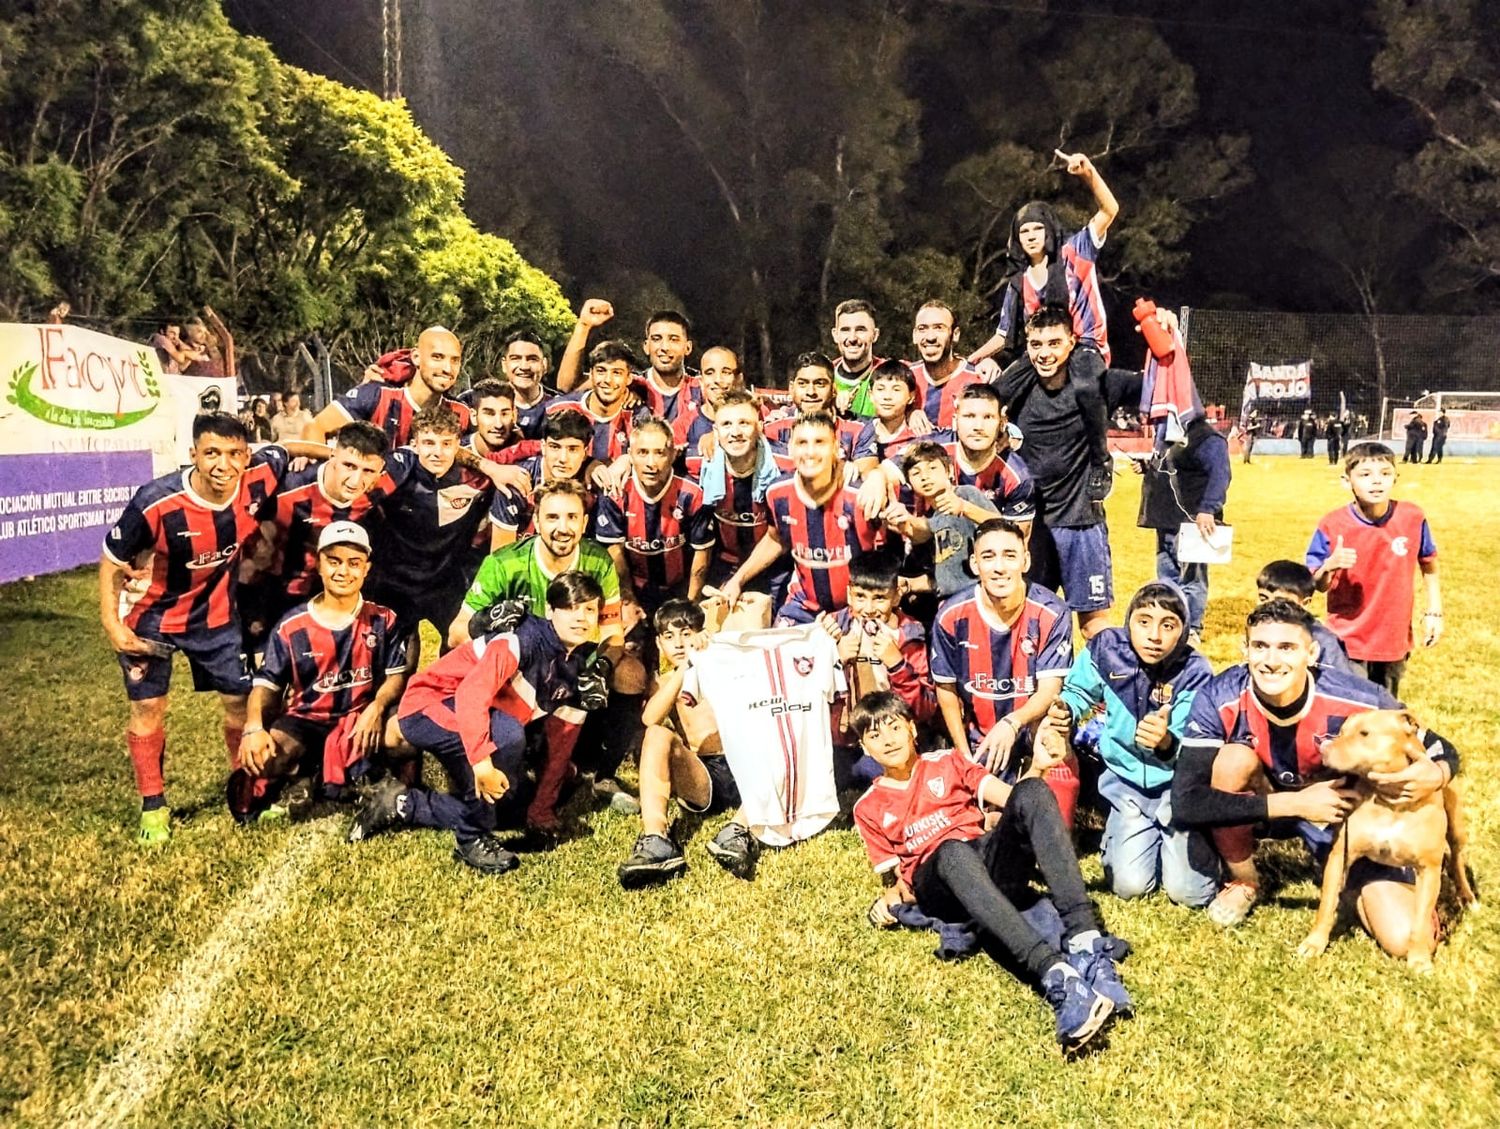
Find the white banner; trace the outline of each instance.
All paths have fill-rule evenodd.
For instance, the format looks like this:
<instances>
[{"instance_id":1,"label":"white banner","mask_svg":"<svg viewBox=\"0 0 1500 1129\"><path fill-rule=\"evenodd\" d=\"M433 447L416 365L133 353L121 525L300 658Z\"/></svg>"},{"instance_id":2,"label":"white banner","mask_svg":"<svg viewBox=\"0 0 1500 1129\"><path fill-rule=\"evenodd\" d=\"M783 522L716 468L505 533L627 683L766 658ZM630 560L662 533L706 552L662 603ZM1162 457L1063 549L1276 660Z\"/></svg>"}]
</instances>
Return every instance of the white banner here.
<instances>
[{"instance_id":1,"label":"white banner","mask_svg":"<svg viewBox=\"0 0 1500 1129\"><path fill-rule=\"evenodd\" d=\"M196 414L223 411L233 415L237 410L236 380L232 378L213 378L176 374L165 374L162 378L170 402L176 436L176 465L184 465L190 461L193 421Z\"/></svg>"},{"instance_id":2,"label":"white banner","mask_svg":"<svg viewBox=\"0 0 1500 1129\"><path fill-rule=\"evenodd\" d=\"M1309 399L1311 394L1311 361L1271 365L1250 362L1248 369L1245 390L1246 403L1256 399L1277 400Z\"/></svg>"},{"instance_id":3,"label":"white banner","mask_svg":"<svg viewBox=\"0 0 1500 1129\"><path fill-rule=\"evenodd\" d=\"M0 455L67 455L150 450L155 474L165 474L180 464L184 450L176 445L179 423L152 347L74 326L0 323L0 383L4 389L0 407ZM232 383L226 404L233 410Z\"/></svg>"}]
</instances>

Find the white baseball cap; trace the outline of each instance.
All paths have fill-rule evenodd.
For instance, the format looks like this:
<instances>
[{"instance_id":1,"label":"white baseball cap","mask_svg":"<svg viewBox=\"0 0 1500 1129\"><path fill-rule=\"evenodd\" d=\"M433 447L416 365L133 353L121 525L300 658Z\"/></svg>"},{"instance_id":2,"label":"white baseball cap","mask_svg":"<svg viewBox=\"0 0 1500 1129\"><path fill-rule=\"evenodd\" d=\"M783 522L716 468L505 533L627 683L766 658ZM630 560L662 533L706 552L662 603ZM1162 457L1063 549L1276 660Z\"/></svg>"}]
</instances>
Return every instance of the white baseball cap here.
<instances>
[{"instance_id":1,"label":"white baseball cap","mask_svg":"<svg viewBox=\"0 0 1500 1129\"><path fill-rule=\"evenodd\" d=\"M371 544L367 531L355 522L347 521L336 521L326 526L319 537L317 548L320 552L337 545L352 545L364 550L367 554L371 552Z\"/></svg>"}]
</instances>

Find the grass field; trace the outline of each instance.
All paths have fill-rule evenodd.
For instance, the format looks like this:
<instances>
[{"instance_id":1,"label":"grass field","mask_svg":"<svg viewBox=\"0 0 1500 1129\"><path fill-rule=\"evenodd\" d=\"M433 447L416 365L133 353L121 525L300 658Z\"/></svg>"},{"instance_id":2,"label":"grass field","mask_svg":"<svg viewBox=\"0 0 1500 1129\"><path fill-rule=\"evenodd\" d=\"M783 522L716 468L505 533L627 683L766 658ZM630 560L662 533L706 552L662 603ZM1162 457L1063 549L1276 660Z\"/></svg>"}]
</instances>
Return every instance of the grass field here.
<instances>
[{"instance_id":1,"label":"grass field","mask_svg":"<svg viewBox=\"0 0 1500 1129\"><path fill-rule=\"evenodd\" d=\"M124 695L95 618L91 572L0 588L0 889L0 1122L34 1124L306 1125L447 1124L1254 1125L1500 1125L1500 951L1490 906L1462 921L1438 955L1435 975L1415 979L1360 934L1338 936L1324 959L1301 964L1291 951L1310 923L1317 890L1291 853L1278 868L1287 881L1242 929L1228 934L1160 897L1123 904L1102 890L1097 855L1084 868L1108 925L1137 947L1124 969L1139 1015L1114 1027L1102 1052L1069 1064L1056 1053L1047 1006L983 956L953 967L933 960L931 935L878 933L863 923L875 887L853 831L837 831L763 860L753 885L732 880L702 850L718 819L692 836L687 876L662 889L625 894L613 876L638 827L608 811L591 816L593 833L496 880L470 875L449 859L451 839L413 833L346 846L343 816L290 828L234 831L221 803L224 757L214 703L175 685L167 773L178 833L166 850L143 854L133 843L136 804L122 738ZM1484 895L1500 867L1494 682L1500 663L1491 588L1500 574L1500 508L1492 502L1493 463L1407 468L1397 492L1425 507L1440 545L1449 635L1411 663L1406 699L1464 753L1474 866ZM1299 557L1316 519L1346 497L1327 465L1280 459L1237 468L1229 509L1238 537L1234 564L1215 570L1205 650L1217 666L1234 661L1255 570L1273 556ZM1117 592L1126 597L1151 569L1150 536L1133 528L1137 482L1127 476L1111 501Z\"/></svg>"}]
</instances>

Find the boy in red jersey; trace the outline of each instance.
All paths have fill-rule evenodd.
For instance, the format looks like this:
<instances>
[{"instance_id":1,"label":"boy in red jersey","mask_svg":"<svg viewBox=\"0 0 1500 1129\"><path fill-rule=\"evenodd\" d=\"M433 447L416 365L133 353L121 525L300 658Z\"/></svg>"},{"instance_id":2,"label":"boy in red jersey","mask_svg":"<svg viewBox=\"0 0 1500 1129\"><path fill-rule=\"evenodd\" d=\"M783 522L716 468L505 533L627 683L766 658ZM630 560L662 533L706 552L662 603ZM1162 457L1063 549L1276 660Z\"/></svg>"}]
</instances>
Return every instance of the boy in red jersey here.
<instances>
[{"instance_id":1,"label":"boy in red jersey","mask_svg":"<svg viewBox=\"0 0 1500 1129\"><path fill-rule=\"evenodd\" d=\"M336 793L351 775L356 775L384 746L401 744L392 713L406 682L406 637L397 633L395 612L361 598L371 552L368 532L352 521L337 521L326 526L317 540L316 559L322 592L290 610L270 634L261 670L255 676L235 769L229 783L230 810L241 823L275 809L272 784L302 770ZM283 807L295 816L302 801L311 802L313 790L294 786L282 794Z\"/></svg>"},{"instance_id":2,"label":"boy in red jersey","mask_svg":"<svg viewBox=\"0 0 1500 1129\"><path fill-rule=\"evenodd\" d=\"M979 583L942 604L933 626L931 668L940 712L954 747L999 774L1008 771L1011 776L1032 747L1034 733L1060 691L1072 662L1072 637L1067 609L1051 591L1024 580L1029 558L1022 529L1009 519L995 518L980 524L974 533L970 565ZM1079 784L1074 758L1049 769L1045 781L1054 790L1066 823L1071 826Z\"/></svg>"},{"instance_id":3,"label":"boy in red jersey","mask_svg":"<svg viewBox=\"0 0 1500 1129\"><path fill-rule=\"evenodd\" d=\"M1313 571L1318 590L1327 592L1327 626L1339 637L1358 672L1396 696L1413 643L1412 614L1414 609L1413 556L1424 579L1426 606L1422 644L1431 648L1441 637L1443 622L1436 547L1422 509L1413 503L1390 498L1397 477L1394 453L1381 443L1359 443L1345 457L1343 480L1353 495L1353 502L1321 518L1309 545L1304 563Z\"/></svg>"},{"instance_id":4,"label":"boy in red jersey","mask_svg":"<svg viewBox=\"0 0 1500 1129\"><path fill-rule=\"evenodd\" d=\"M1052 794L1038 777L1064 748L1056 733L1044 741L1030 770L1014 786L997 780L976 763L950 749L919 756L911 708L893 692L878 692L863 699L852 711L851 724L865 751L884 771L854 806L854 820L873 868L887 882L887 892L870 907L869 920L880 926L895 925L901 907L913 904L922 914L950 923L970 922L1000 945L1040 985L1057 1018L1056 1035L1065 1053L1077 1049L1100 1031L1114 1011L1128 1012L1132 1005L1112 961L1118 942L1104 936L1087 894L1071 840ZM1059 937L1043 937L1025 911L1041 900L1031 887L1038 874L1062 923ZM983 806L1001 809L999 823L985 833Z\"/></svg>"},{"instance_id":5,"label":"boy in red jersey","mask_svg":"<svg viewBox=\"0 0 1500 1129\"><path fill-rule=\"evenodd\" d=\"M883 531L860 512L854 488L844 485L843 463L838 453L838 421L824 411L799 417L792 432L791 453L797 467L794 474L770 486L765 498L772 522L747 559L720 589L728 604L735 605L745 584L790 552L795 572L786 600L777 613L778 624L810 624L820 612L835 612L845 607L849 565L856 553L876 548Z\"/></svg>"},{"instance_id":6,"label":"boy in red jersey","mask_svg":"<svg viewBox=\"0 0 1500 1129\"><path fill-rule=\"evenodd\" d=\"M196 690L219 692L224 710L224 739L231 758L238 753L250 680L236 603L236 574L239 555L294 456L326 457L327 449L313 443L263 447L251 454L245 428L234 416L212 412L195 418L190 468L157 479L138 490L105 539L99 569L100 615L106 636L118 657L131 707L126 738L143 807L138 841L144 844L164 843L170 836L170 817L164 797L163 768L168 691L174 651L182 650L188 658Z\"/></svg>"}]
</instances>

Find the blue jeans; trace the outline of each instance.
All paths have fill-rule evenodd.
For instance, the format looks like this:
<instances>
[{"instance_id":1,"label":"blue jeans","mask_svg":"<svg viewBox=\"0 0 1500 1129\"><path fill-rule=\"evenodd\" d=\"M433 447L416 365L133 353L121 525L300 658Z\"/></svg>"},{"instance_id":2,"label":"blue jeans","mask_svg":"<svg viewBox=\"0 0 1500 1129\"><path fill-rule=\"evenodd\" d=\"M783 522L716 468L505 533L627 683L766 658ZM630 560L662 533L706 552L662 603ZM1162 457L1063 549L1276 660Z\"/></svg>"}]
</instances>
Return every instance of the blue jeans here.
<instances>
[{"instance_id":1,"label":"blue jeans","mask_svg":"<svg viewBox=\"0 0 1500 1129\"><path fill-rule=\"evenodd\" d=\"M1160 884L1172 902L1194 908L1209 904L1218 889L1218 859L1210 840L1201 832L1171 827L1170 787L1155 795L1143 792L1107 768L1100 774L1099 795L1110 807L1100 851L1106 876L1115 895L1125 900L1151 894Z\"/></svg>"},{"instance_id":2,"label":"blue jeans","mask_svg":"<svg viewBox=\"0 0 1500 1129\"><path fill-rule=\"evenodd\" d=\"M492 833L497 827L518 823L522 809L521 795L524 784L525 728L515 719L499 709L491 710L491 738L497 747L489 760L505 774L511 786L499 802L491 804L477 796L472 769L461 737L451 725L451 697L443 704L449 708L441 719L422 712L400 719L400 731L411 744L435 756L448 774L451 792L446 793L420 788L409 789L407 823L413 826L453 831L460 846Z\"/></svg>"},{"instance_id":3,"label":"blue jeans","mask_svg":"<svg viewBox=\"0 0 1500 1129\"><path fill-rule=\"evenodd\" d=\"M1208 595L1208 566L1202 563L1182 564L1177 559L1177 545L1178 535L1176 531L1157 530L1156 574L1158 578L1173 581L1181 586L1186 597L1190 620L1190 629L1201 633Z\"/></svg>"}]
</instances>

